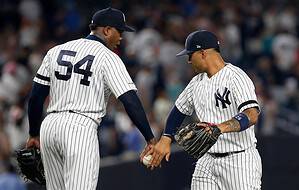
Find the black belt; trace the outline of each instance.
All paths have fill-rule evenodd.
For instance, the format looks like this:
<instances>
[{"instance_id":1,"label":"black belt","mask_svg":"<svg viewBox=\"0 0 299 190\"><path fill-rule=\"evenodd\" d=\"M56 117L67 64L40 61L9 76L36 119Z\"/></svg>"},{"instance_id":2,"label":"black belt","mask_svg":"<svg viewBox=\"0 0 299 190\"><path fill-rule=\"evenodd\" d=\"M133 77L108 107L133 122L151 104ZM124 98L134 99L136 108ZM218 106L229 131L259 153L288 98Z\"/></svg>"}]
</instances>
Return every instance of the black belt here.
<instances>
[{"instance_id":1,"label":"black belt","mask_svg":"<svg viewBox=\"0 0 299 190\"><path fill-rule=\"evenodd\" d=\"M61 111L53 111L49 112L49 114L52 113L59 113L66 112L73 113L78 113L73 111L73 110L65 110Z\"/></svg>"},{"instance_id":2,"label":"black belt","mask_svg":"<svg viewBox=\"0 0 299 190\"><path fill-rule=\"evenodd\" d=\"M214 157L219 158L228 156L234 154L238 153L245 152L245 150L240 150L242 151L237 151L222 153L207 153Z\"/></svg>"},{"instance_id":3,"label":"black belt","mask_svg":"<svg viewBox=\"0 0 299 190\"><path fill-rule=\"evenodd\" d=\"M98 126L100 124L99 121L96 120L90 117L78 112L76 112L72 110L65 110L63 111L55 111L49 112L49 114L52 113L59 113L63 112L74 113L81 115L90 119L96 123Z\"/></svg>"}]
</instances>

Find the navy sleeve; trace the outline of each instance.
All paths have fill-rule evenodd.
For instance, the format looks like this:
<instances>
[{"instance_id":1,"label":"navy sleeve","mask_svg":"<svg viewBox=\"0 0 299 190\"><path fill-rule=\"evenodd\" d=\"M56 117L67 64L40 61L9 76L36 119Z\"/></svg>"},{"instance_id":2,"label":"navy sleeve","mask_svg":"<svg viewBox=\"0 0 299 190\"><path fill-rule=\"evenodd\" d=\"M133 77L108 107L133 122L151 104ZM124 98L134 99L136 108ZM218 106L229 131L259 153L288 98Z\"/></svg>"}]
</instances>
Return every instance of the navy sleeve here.
<instances>
[{"instance_id":1,"label":"navy sleeve","mask_svg":"<svg viewBox=\"0 0 299 190\"><path fill-rule=\"evenodd\" d=\"M135 124L146 140L147 141L148 141L155 137L154 136L152 132L144 110L140 101L135 91L131 90L121 95L118 99L122 102L127 113L130 118L134 124Z\"/></svg>"},{"instance_id":2,"label":"navy sleeve","mask_svg":"<svg viewBox=\"0 0 299 190\"><path fill-rule=\"evenodd\" d=\"M42 121L43 111L43 105L46 98L48 96L50 87L46 85L44 85L34 82L33 84L31 93L29 97L28 108L29 129L29 133L31 137L39 136L40 126Z\"/></svg>"},{"instance_id":3,"label":"navy sleeve","mask_svg":"<svg viewBox=\"0 0 299 190\"><path fill-rule=\"evenodd\" d=\"M176 106L174 106L171 111L167 119L166 124L165 130L163 135L168 136L172 138L177 129L178 129L184 120L187 115L184 114L180 112Z\"/></svg>"}]
</instances>

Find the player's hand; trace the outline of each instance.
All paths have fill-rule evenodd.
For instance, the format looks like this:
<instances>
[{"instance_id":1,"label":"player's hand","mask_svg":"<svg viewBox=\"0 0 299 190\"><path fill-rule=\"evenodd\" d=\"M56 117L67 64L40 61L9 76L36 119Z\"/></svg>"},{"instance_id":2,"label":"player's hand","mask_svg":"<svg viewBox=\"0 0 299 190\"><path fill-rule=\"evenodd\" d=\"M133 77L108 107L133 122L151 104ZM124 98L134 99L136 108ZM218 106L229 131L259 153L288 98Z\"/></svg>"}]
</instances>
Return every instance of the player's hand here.
<instances>
[{"instance_id":1,"label":"player's hand","mask_svg":"<svg viewBox=\"0 0 299 190\"><path fill-rule=\"evenodd\" d=\"M140 155L140 161L142 164L143 157L149 155L151 155L153 152L154 145L157 143L157 140L154 138L149 141L147 141L147 144L144 149Z\"/></svg>"},{"instance_id":2,"label":"player's hand","mask_svg":"<svg viewBox=\"0 0 299 190\"><path fill-rule=\"evenodd\" d=\"M171 152L171 138L166 136L162 136L158 143L157 143L153 149L153 151L151 163L150 165L151 169L155 169L153 168L161 166L161 162L165 156L165 160L168 161L169 161Z\"/></svg>"},{"instance_id":3,"label":"player's hand","mask_svg":"<svg viewBox=\"0 0 299 190\"><path fill-rule=\"evenodd\" d=\"M214 125L217 126L217 125L213 123L204 122L201 122L197 123L197 126L201 128L202 128L206 129L204 130L210 133L211 135L212 132L210 126Z\"/></svg>"},{"instance_id":4,"label":"player's hand","mask_svg":"<svg viewBox=\"0 0 299 190\"><path fill-rule=\"evenodd\" d=\"M28 148L35 147L39 149L40 147L40 143L39 136L35 137L29 137L26 144L26 148Z\"/></svg>"}]
</instances>

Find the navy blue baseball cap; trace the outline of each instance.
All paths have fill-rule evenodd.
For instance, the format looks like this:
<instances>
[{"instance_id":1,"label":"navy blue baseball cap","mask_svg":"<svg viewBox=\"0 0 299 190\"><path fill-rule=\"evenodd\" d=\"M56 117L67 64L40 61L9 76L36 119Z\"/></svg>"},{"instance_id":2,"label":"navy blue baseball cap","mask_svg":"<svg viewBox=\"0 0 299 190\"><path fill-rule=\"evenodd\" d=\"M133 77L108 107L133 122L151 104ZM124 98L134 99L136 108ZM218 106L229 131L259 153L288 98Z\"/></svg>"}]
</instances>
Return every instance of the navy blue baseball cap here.
<instances>
[{"instance_id":1,"label":"navy blue baseball cap","mask_svg":"<svg viewBox=\"0 0 299 190\"><path fill-rule=\"evenodd\" d=\"M189 34L185 42L185 49L176 55L177 56L187 55L192 53L196 51L207 49L214 48L219 51L219 41L216 36L215 34L206 30L198 30Z\"/></svg>"},{"instance_id":2,"label":"navy blue baseball cap","mask_svg":"<svg viewBox=\"0 0 299 190\"><path fill-rule=\"evenodd\" d=\"M109 7L110 8L103 9L98 11L93 15L92 19L91 24L95 26L105 27L106 26L110 26L116 28L117 30L124 31L133 32L136 30L130 26L127 25L126 22L124 13L121 11L120 10Z\"/></svg>"}]
</instances>

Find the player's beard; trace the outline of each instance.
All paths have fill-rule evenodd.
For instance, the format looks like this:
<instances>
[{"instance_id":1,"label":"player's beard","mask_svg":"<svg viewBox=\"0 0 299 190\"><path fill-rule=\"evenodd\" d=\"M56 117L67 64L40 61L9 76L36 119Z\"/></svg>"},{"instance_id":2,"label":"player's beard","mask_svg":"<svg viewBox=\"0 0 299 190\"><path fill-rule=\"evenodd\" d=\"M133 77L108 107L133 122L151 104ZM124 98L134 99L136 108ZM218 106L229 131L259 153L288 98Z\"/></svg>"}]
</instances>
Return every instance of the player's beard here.
<instances>
[{"instance_id":1,"label":"player's beard","mask_svg":"<svg viewBox=\"0 0 299 190\"><path fill-rule=\"evenodd\" d=\"M107 44L108 48L112 51L116 50L118 46L118 44L116 43L111 43Z\"/></svg>"}]
</instances>

